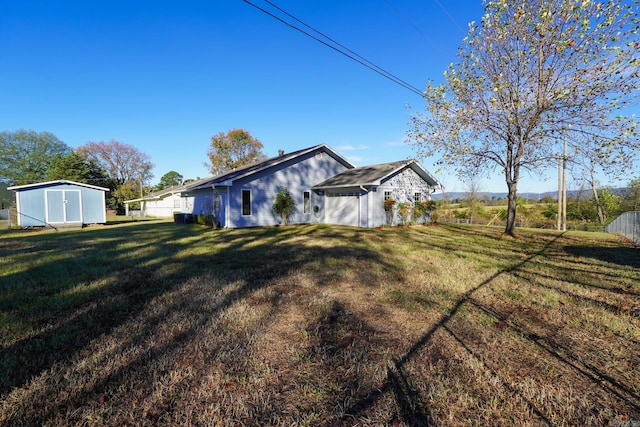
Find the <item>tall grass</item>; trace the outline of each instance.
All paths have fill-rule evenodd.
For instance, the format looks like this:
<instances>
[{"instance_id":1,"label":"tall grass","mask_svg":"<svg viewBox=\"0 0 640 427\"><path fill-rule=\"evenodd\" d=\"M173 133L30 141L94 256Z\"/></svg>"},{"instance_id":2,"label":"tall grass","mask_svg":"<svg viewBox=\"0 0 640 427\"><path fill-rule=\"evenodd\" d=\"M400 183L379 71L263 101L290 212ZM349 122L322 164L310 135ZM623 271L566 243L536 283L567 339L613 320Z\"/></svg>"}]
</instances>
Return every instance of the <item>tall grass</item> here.
<instances>
[{"instance_id":1,"label":"tall grass","mask_svg":"<svg viewBox=\"0 0 640 427\"><path fill-rule=\"evenodd\" d=\"M518 239L504 238L496 228L445 225L371 230L318 225L228 230L216 230L159 221L124 224L53 233L16 233L0 235L0 425L333 425L606 425L640 420L640 264L639 252L610 235L521 230Z\"/></svg>"}]
</instances>

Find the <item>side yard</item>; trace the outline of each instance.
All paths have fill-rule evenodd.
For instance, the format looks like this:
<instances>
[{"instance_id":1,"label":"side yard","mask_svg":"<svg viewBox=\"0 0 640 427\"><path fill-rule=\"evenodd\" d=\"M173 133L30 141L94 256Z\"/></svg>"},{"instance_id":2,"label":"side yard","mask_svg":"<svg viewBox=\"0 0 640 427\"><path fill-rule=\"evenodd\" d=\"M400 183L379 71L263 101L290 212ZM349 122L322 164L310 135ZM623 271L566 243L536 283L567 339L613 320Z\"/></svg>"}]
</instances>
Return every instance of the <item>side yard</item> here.
<instances>
[{"instance_id":1,"label":"side yard","mask_svg":"<svg viewBox=\"0 0 640 427\"><path fill-rule=\"evenodd\" d=\"M374 230L320 225L224 230L149 221L54 233L0 233L0 425L263 425L397 426L442 425L623 425L640 420L640 253L613 236L597 233L521 230L518 240L502 237L500 228L453 225L438 225Z\"/></svg>"}]
</instances>

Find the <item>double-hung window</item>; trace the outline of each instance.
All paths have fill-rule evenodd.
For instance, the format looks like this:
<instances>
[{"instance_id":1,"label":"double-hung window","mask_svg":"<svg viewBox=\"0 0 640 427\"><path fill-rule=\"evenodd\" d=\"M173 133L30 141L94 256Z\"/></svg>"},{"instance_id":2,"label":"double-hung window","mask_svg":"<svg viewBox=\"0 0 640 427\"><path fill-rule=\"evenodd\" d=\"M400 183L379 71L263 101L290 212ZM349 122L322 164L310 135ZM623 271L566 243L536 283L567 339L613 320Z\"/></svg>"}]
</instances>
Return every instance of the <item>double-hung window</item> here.
<instances>
[{"instance_id":1,"label":"double-hung window","mask_svg":"<svg viewBox=\"0 0 640 427\"><path fill-rule=\"evenodd\" d=\"M250 216L251 214L251 191L249 190L242 190L242 215L245 216Z\"/></svg>"},{"instance_id":2,"label":"double-hung window","mask_svg":"<svg viewBox=\"0 0 640 427\"><path fill-rule=\"evenodd\" d=\"M309 214L311 212L310 203L310 192L306 191L303 194L303 211L305 214Z\"/></svg>"}]
</instances>

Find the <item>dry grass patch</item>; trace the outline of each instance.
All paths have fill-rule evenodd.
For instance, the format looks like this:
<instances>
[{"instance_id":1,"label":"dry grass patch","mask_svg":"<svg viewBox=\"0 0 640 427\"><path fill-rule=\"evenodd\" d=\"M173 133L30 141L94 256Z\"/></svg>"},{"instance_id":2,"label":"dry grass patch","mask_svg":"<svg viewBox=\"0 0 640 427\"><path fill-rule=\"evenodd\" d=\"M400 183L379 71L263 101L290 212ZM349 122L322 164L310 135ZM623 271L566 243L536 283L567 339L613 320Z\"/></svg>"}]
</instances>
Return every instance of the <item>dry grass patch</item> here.
<instances>
[{"instance_id":1,"label":"dry grass patch","mask_svg":"<svg viewBox=\"0 0 640 427\"><path fill-rule=\"evenodd\" d=\"M0 425L328 425L332 426L425 425L606 425L640 419L640 264L637 251L608 235L521 230L518 239L504 239L499 229L461 226L438 226L372 230L318 226L304 226L219 231L160 222L56 233L2 236L1 240L0 315Z\"/></svg>"}]
</instances>

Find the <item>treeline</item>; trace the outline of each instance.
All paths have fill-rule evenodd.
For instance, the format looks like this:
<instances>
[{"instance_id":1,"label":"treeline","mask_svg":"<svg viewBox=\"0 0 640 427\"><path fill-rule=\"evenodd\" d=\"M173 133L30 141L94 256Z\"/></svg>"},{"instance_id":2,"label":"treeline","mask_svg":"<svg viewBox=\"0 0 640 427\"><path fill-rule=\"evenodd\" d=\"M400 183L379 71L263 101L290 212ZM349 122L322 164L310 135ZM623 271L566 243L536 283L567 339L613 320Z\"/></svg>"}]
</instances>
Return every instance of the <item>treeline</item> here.
<instances>
[{"instance_id":1,"label":"treeline","mask_svg":"<svg viewBox=\"0 0 640 427\"><path fill-rule=\"evenodd\" d=\"M640 178L635 178L630 181L626 188L614 190L610 188L604 188L597 191L597 196L591 191L585 190L574 192L572 196L567 197L567 221L574 224L604 226L626 211L640 211ZM493 220L503 221L506 216L506 209L507 199L493 196L478 196L468 192L466 197L449 200L445 197L437 202L439 218L444 221L449 220L465 220L476 223L488 223ZM556 222L558 211L557 200L549 195L541 199L518 198L517 221L521 224L535 226L552 227ZM598 213L598 204L602 210L602 219Z\"/></svg>"},{"instance_id":2,"label":"treeline","mask_svg":"<svg viewBox=\"0 0 640 427\"><path fill-rule=\"evenodd\" d=\"M124 200L132 199L142 194L145 186L153 176L151 172L153 166L148 155L127 144L112 140L108 142L88 142L74 150L50 132L40 132L22 129L14 132L4 131L0 132L0 181L4 187L63 179L110 189L107 195L107 208L121 210ZM10 204L3 192L2 205Z\"/></svg>"}]
</instances>

